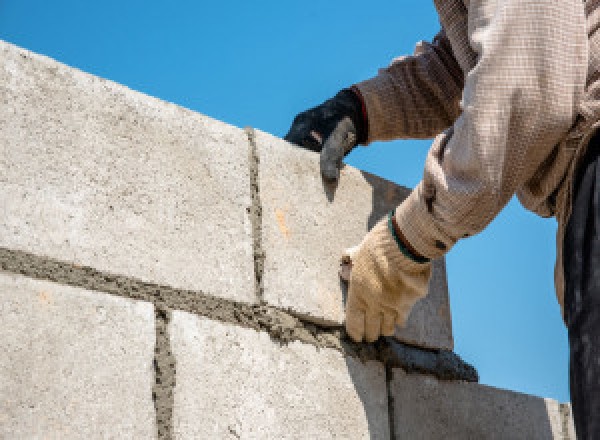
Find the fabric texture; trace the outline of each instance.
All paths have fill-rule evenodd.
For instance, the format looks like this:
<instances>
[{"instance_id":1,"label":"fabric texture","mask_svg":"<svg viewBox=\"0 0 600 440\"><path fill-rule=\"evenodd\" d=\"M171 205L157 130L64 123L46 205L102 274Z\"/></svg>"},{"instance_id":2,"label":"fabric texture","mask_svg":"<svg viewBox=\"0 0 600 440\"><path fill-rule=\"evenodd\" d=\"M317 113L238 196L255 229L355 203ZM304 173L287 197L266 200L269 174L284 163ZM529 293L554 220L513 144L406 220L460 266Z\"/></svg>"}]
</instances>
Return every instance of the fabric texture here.
<instances>
[{"instance_id":1,"label":"fabric texture","mask_svg":"<svg viewBox=\"0 0 600 440\"><path fill-rule=\"evenodd\" d=\"M388 219L384 218L376 224L359 245L347 251L341 261L351 262L348 296L346 307L346 331L351 338L358 342L364 339L368 342L373 342L381 336L393 336L396 325L404 326L412 308L417 301L426 295L431 272L431 263L418 263L401 253L400 249L388 227Z\"/></svg>"},{"instance_id":2,"label":"fabric texture","mask_svg":"<svg viewBox=\"0 0 600 440\"><path fill-rule=\"evenodd\" d=\"M289 130L284 139L289 142L316 152L320 152L320 160L321 174L326 181L333 182L338 179L343 158L360 142L365 142L367 132L364 103L360 97L359 92L353 89L343 89L334 96L318 106L300 113L295 117Z\"/></svg>"},{"instance_id":3,"label":"fabric texture","mask_svg":"<svg viewBox=\"0 0 600 440\"><path fill-rule=\"evenodd\" d=\"M600 439L600 242L600 135L596 135L590 143L590 147L579 168L574 183L572 212L566 228L564 247L564 258L566 287L564 313L569 335L570 357L570 387L575 426L578 440Z\"/></svg>"},{"instance_id":4,"label":"fabric texture","mask_svg":"<svg viewBox=\"0 0 600 440\"><path fill-rule=\"evenodd\" d=\"M460 239L473 235L483 230L516 193L526 208L546 217L555 216L558 221L556 284L558 301L563 304L562 238L570 210L572 176L591 134L600 121L600 1L565 0L558 2L538 0L435 0L442 28L432 43L419 43L413 55L396 59L375 77L356 85L365 103L368 117L368 143L378 140L436 137L427 157L423 179L396 211L396 220L405 237L419 254L432 259L442 256Z\"/></svg>"}]
</instances>

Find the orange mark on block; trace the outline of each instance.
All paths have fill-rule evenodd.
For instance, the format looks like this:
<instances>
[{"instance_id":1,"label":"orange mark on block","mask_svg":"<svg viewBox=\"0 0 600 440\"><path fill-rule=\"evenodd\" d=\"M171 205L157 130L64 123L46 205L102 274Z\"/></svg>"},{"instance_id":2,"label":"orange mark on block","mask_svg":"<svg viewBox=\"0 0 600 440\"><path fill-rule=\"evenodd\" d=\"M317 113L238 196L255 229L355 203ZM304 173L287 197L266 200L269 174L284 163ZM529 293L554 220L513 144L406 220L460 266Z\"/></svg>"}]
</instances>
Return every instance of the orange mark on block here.
<instances>
[{"instance_id":1,"label":"orange mark on block","mask_svg":"<svg viewBox=\"0 0 600 440\"><path fill-rule=\"evenodd\" d=\"M285 210L279 209L277 208L275 211L275 215L278 226L281 233L285 238L289 238L290 234L290 231L287 226L285 218L286 212Z\"/></svg>"},{"instance_id":2,"label":"orange mark on block","mask_svg":"<svg viewBox=\"0 0 600 440\"><path fill-rule=\"evenodd\" d=\"M41 291L38 295L38 299L41 303L45 304L49 304L52 302L52 298L51 294L47 292Z\"/></svg>"}]
</instances>

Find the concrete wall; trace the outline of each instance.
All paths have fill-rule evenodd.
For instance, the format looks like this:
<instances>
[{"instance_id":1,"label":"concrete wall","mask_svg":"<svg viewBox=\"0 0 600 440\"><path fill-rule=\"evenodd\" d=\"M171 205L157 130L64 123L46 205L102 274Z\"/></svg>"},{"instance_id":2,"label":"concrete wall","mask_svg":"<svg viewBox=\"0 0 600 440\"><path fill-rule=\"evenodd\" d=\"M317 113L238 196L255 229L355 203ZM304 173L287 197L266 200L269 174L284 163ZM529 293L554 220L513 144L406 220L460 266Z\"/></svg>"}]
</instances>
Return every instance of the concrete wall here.
<instances>
[{"instance_id":1,"label":"concrete wall","mask_svg":"<svg viewBox=\"0 0 600 440\"><path fill-rule=\"evenodd\" d=\"M541 439L575 439L569 404L562 404L550 399L545 399L481 385L456 381L440 381L429 376L409 375L398 369L394 369L390 389L392 400L393 428L396 438L421 440L434 439L461 440L466 439L515 439L532 440Z\"/></svg>"},{"instance_id":2,"label":"concrete wall","mask_svg":"<svg viewBox=\"0 0 600 440\"><path fill-rule=\"evenodd\" d=\"M534 433L527 438L568 438L568 405L465 383L476 379L476 372L454 355L444 261L436 261L428 297L417 305L406 328L397 330L396 340L386 339L370 345L350 343L342 332L344 289L337 276L339 252L358 243L369 227L406 196L409 190L347 166L338 187L324 187L318 174L318 156L259 131L239 129L0 42L0 267L0 368L0 438L406 438L446 438L440 433L455 432L455 438L501 438L496 433ZM480 396L490 402L492 410L471 405ZM428 398L432 383L444 391ZM506 432L495 425L516 427ZM495 402L507 411L494 411Z\"/></svg>"}]
</instances>

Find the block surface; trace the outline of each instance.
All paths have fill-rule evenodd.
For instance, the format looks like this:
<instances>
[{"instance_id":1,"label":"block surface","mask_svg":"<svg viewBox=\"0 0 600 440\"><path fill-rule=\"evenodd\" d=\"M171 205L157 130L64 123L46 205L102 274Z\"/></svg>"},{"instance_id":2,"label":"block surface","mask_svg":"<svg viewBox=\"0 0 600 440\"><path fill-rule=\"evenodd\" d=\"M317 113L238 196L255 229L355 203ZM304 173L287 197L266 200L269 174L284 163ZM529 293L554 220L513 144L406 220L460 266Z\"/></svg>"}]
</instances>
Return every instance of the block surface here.
<instances>
[{"instance_id":1,"label":"block surface","mask_svg":"<svg viewBox=\"0 0 600 440\"><path fill-rule=\"evenodd\" d=\"M404 328L396 326L395 339L414 345L430 348L441 348L450 350L454 349L452 330L452 323L448 292L445 257L433 261L432 274L429 285L428 295L415 305Z\"/></svg>"},{"instance_id":2,"label":"block surface","mask_svg":"<svg viewBox=\"0 0 600 440\"><path fill-rule=\"evenodd\" d=\"M153 306L148 304L0 272L0 396L0 438L12 439L49 438L154 438L156 429L152 393L154 379L152 366L155 335Z\"/></svg>"},{"instance_id":3,"label":"block surface","mask_svg":"<svg viewBox=\"0 0 600 440\"><path fill-rule=\"evenodd\" d=\"M563 415L563 440L577 440L572 410L572 407L570 403L562 403L561 407Z\"/></svg>"},{"instance_id":4,"label":"block surface","mask_svg":"<svg viewBox=\"0 0 600 440\"><path fill-rule=\"evenodd\" d=\"M175 438L312 439L344 438L361 439L389 439L385 373L382 365L376 362L361 363L351 358L345 359L339 352L329 349L318 350L310 345L294 343L284 346L273 342L266 333L221 323L181 312L174 312L170 330L173 352L176 360L177 378L174 400L174 426Z\"/></svg>"},{"instance_id":5,"label":"block surface","mask_svg":"<svg viewBox=\"0 0 600 440\"><path fill-rule=\"evenodd\" d=\"M418 440L462 440L466 439L515 440L541 440L571 438L568 433L563 433L564 426L559 403L555 401L472 383L438 381L430 376L408 375L401 370L394 369L390 386L393 400L394 430L396 437Z\"/></svg>"},{"instance_id":6,"label":"block surface","mask_svg":"<svg viewBox=\"0 0 600 440\"><path fill-rule=\"evenodd\" d=\"M241 301L254 302L251 222L247 210L251 203L247 138L242 130L136 92L10 45L0 41L0 175L0 246L29 252L173 287L196 290Z\"/></svg>"},{"instance_id":7,"label":"block surface","mask_svg":"<svg viewBox=\"0 0 600 440\"><path fill-rule=\"evenodd\" d=\"M368 230L409 194L409 190L347 165L342 169L340 182L335 191L323 185L320 174L318 154L297 148L268 134L257 131L256 140L259 150L260 166L259 179L263 212L263 246L266 255L263 278L265 299L269 304L286 309L313 321L328 324L341 324L344 319L343 289L338 274L340 257L343 250L359 244ZM436 262L428 296L416 305L406 329L398 329L397 337L406 342L427 347L453 349L453 343L449 304L444 263L440 260Z\"/></svg>"}]
</instances>

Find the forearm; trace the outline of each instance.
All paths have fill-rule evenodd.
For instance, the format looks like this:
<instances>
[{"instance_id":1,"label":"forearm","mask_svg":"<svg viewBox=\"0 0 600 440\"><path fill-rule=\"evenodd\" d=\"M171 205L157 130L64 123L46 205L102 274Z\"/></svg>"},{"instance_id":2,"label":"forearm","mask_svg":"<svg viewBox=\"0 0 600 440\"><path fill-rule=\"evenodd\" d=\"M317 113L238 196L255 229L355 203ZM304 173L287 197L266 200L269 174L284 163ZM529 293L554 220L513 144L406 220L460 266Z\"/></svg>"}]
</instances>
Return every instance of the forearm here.
<instances>
[{"instance_id":1,"label":"forearm","mask_svg":"<svg viewBox=\"0 0 600 440\"><path fill-rule=\"evenodd\" d=\"M585 60L582 56L585 38L585 26L582 7L578 0L557 3L529 0L510 0L501 2L471 1L469 7L469 23L477 24L470 27L469 44L477 51L477 61L466 77L463 98L463 111L450 129L436 139L427 158L423 180L395 213L399 228L418 254L433 258L444 255L458 239L479 233L498 213L522 185L528 181L571 126L585 77Z\"/></svg>"},{"instance_id":2,"label":"forearm","mask_svg":"<svg viewBox=\"0 0 600 440\"><path fill-rule=\"evenodd\" d=\"M380 70L378 76L355 85L363 97L368 118L368 142L401 138L431 138L451 125L460 113L459 102L463 84L463 73L453 55L448 41L442 31L435 38L432 44L424 43L418 47L415 55L399 58L393 61L389 67Z\"/></svg>"}]
</instances>

